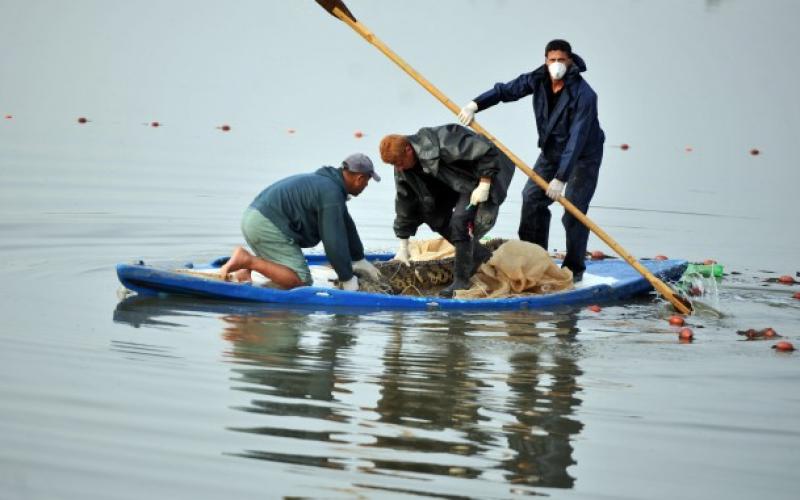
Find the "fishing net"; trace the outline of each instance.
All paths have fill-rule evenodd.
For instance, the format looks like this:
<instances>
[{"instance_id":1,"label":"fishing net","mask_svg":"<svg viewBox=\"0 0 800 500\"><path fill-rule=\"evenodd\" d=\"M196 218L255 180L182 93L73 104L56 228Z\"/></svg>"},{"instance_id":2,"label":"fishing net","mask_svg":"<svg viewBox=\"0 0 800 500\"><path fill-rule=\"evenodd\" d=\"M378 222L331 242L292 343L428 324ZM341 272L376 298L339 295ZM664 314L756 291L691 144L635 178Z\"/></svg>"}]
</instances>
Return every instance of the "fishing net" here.
<instances>
[{"instance_id":1,"label":"fishing net","mask_svg":"<svg viewBox=\"0 0 800 500\"><path fill-rule=\"evenodd\" d=\"M493 254L489 261L481 265L472 280L472 287L468 290L457 291L456 297L461 298L497 298L517 295L549 293L572 287L572 276L570 271L558 267L543 248L533 244L515 240L492 239L483 243ZM395 295L434 296L453 281L454 248L444 240L411 241L409 266L394 260L374 263L380 272L380 280L372 280L364 274L359 276L360 291Z\"/></svg>"}]
</instances>

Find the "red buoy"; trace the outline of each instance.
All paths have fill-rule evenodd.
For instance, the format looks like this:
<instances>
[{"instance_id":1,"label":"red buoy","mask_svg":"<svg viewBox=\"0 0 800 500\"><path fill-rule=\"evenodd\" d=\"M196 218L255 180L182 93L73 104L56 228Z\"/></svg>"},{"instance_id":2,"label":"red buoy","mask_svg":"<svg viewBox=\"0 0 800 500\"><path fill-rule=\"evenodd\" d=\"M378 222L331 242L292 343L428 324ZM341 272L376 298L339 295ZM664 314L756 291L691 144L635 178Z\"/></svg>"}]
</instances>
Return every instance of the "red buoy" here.
<instances>
[{"instance_id":1,"label":"red buoy","mask_svg":"<svg viewBox=\"0 0 800 500\"><path fill-rule=\"evenodd\" d=\"M78 123L81 124L85 124L89 122L89 121L87 118L83 117L79 117L77 120Z\"/></svg>"},{"instance_id":2,"label":"red buoy","mask_svg":"<svg viewBox=\"0 0 800 500\"><path fill-rule=\"evenodd\" d=\"M800 300L800 292L796 292L795 294L794 292L793 298L796 299Z\"/></svg>"},{"instance_id":3,"label":"red buoy","mask_svg":"<svg viewBox=\"0 0 800 500\"><path fill-rule=\"evenodd\" d=\"M777 333L773 328L769 327L768 327L763 330L763 336L767 338L771 338L776 337Z\"/></svg>"},{"instance_id":4,"label":"red buoy","mask_svg":"<svg viewBox=\"0 0 800 500\"><path fill-rule=\"evenodd\" d=\"M659 254L654 257L655 260L668 260L668 257L664 255Z\"/></svg>"},{"instance_id":5,"label":"red buoy","mask_svg":"<svg viewBox=\"0 0 800 500\"><path fill-rule=\"evenodd\" d=\"M686 146L685 149L686 152L693 152L693 147L691 146Z\"/></svg>"},{"instance_id":6,"label":"red buoy","mask_svg":"<svg viewBox=\"0 0 800 500\"><path fill-rule=\"evenodd\" d=\"M8 119L12 119L13 117L13 115L8 114L3 118Z\"/></svg>"},{"instance_id":7,"label":"red buoy","mask_svg":"<svg viewBox=\"0 0 800 500\"><path fill-rule=\"evenodd\" d=\"M599 313L602 309L600 306L595 304L588 307L589 310L596 313Z\"/></svg>"},{"instance_id":8,"label":"red buoy","mask_svg":"<svg viewBox=\"0 0 800 500\"><path fill-rule=\"evenodd\" d=\"M771 347L777 351L784 352L790 352L796 349L794 347L790 342L786 341L780 341Z\"/></svg>"},{"instance_id":9,"label":"red buoy","mask_svg":"<svg viewBox=\"0 0 800 500\"><path fill-rule=\"evenodd\" d=\"M601 260L605 258L606 258L606 256L602 251L598 250L595 250L591 252L591 259L594 260Z\"/></svg>"},{"instance_id":10,"label":"red buoy","mask_svg":"<svg viewBox=\"0 0 800 500\"><path fill-rule=\"evenodd\" d=\"M150 123L150 126L156 128L161 126L160 122L156 121L154 121Z\"/></svg>"},{"instance_id":11,"label":"red buoy","mask_svg":"<svg viewBox=\"0 0 800 500\"><path fill-rule=\"evenodd\" d=\"M752 156L756 156L760 154L760 150L756 148L752 148L750 151L750 153Z\"/></svg>"},{"instance_id":12,"label":"red buoy","mask_svg":"<svg viewBox=\"0 0 800 500\"><path fill-rule=\"evenodd\" d=\"M673 315L668 320L670 325L675 326L682 326L686 323L683 317L677 315Z\"/></svg>"},{"instance_id":13,"label":"red buoy","mask_svg":"<svg viewBox=\"0 0 800 500\"><path fill-rule=\"evenodd\" d=\"M358 130L354 132L354 137L359 139L363 137L365 135L360 131Z\"/></svg>"},{"instance_id":14,"label":"red buoy","mask_svg":"<svg viewBox=\"0 0 800 500\"><path fill-rule=\"evenodd\" d=\"M216 127L218 129L224 132L228 132L232 129L231 128L228 124L223 124L223 125Z\"/></svg>"},{"instance_id":15,"label":"red buoy","mask_svg":"<svg viewBox=\"0 0 800 500\"><path fill-rule=\"evenodd\" d=\"M620 149L624 151L628 150L630 146L626 143L622 143L619 147L620 147Z\"/></svg>"},{"instance_id":16,"label":"red buoy","mask_svg":"<svg viewBox=\"0 0 800 500\"><path fill-rule=\"evenodd\" d=\"M794 278L792 276L788 275L783 275L778 278L778 282L785 284L794 284L795 282Z\"/></svg>"},{"instance_id":17,"label":"red buoy","mask_svg":"<svg viewBox=\"0 0 800 500\"><path fill-rule=\"evenodd\" d=\"M293 134L297 131L296 130L292 128L288 128L290 129L287 129L287 133L289 134Z\"/></svg>"},{"instance_id":18,"label":"red buoy","mask_svg":"<svg viewBox=\"0 0 800 500\"><path fill-rule=\"evenodd\" d=\"M693 339L693 331L689 328L687 327L683 327L679 332L679 339L682 341L692 341Z\"/></svg>"}]
</instances>

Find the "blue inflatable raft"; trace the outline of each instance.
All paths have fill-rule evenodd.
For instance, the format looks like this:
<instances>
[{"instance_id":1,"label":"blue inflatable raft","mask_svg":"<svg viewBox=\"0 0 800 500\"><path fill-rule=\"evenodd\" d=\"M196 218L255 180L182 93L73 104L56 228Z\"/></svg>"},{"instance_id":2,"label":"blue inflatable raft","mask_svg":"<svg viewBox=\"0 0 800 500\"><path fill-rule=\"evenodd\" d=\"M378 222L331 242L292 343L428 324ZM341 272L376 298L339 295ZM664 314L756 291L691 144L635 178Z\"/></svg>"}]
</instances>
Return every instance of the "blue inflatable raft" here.
<instances>
[{"instance_id":1,"label":"blue inflatable raft","mask_svg":"<svg viewBox=\"0 0 800 500\"><path fill-rule=\"evenodd\" d=\"M144 296L171 294L228 301L242 301L294 305L383 309L494 310L523 309L545 309L559 306L580 305L626 299L650 292L653 286L623 260L615 259L588 262L583 284L573 289L549 294L490 299L451 299L346 291L333 288L314 286L301 287L290 290L281 290L255 284L229 282L202 276L203 271L211 273L225 262L226 256L203 265L167 263L153 265L142 262L117 265L118 279L126 288ZM685 260L642 260L641 263L663 281L674 281L680 278L687 265ZM325 257L320 255L307 255L310 266L325 264ZM392 259L391 254L371 254L366 257L371 261Z\"/></svg>"}]
</instances>

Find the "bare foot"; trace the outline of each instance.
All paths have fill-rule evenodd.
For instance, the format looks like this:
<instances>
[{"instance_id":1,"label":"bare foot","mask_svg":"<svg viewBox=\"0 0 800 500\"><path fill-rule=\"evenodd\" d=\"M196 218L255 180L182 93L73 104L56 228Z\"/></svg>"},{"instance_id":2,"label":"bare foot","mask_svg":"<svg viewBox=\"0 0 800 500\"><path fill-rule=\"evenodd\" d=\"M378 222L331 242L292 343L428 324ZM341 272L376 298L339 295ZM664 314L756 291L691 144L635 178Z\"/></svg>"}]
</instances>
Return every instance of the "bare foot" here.
<instances>
[{"instance_id":1,"label":"bare foot","mask_svg":"<svg viewBox=\"0 0 800 500\"><path fill-rule=\"evenodd\" d=\"M233 281L241 283L246 282L252 282L251 271L248 269L239 269L233 273Z\"/></svg>"},{"instance_id":2,"label":"bare foot","mask_svg":"<svg viewBox=\"0 0 800 500\"><path fill-rule=\"evenodd\" d=\"M243 269L249 269L254 256L241 247L237 247L233 252L229 259L220 269L219 275L225 280L227 280L229 273Z\"/></svg>"}]
</instances>

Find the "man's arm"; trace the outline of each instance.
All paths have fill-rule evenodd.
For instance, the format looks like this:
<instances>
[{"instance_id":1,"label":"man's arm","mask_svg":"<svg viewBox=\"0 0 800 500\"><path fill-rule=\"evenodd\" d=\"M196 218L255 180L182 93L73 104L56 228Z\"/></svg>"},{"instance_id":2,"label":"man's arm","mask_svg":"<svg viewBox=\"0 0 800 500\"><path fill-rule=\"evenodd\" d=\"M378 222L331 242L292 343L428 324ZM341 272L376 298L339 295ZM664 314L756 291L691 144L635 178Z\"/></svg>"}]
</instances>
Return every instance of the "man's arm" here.
<instances>
[{"instance_id":1,"label":"man's arm","mask_svg":"<svg viewBox=\"0 0 800 500\"><path fill-rule=\"evenodd\" d=\"M345 227L346 227L348 243L351 261L355 262L364 259L364 251L363 244L358 233L356 226L349 213L346 209L344 216Z\"/></svg>"},{"instance_id":2,"label":"man's arm","mask_svg":"<svg viewBox=\"0 0 800 500\"><path fill-rule=\"evenodd\" d=\"M478 106L478 112L491 107L500 102L512 102L533 93L534 88L533 73L526 73L506 83L496 83L492 88L478 96L473 100Z\"/></svg>"},{"instance_id":3,"label":"man's arm","mask_svg":"<svg viewBox=\"0 0 800 500\"><path fill-rule=\"evenodd\" d=\"M343 201L339 203L327 203L320 208L318 222L320 235L327 259L335 271L340 281L349 281L353 276L349 237L342 237L342 233L347 231L347 226L345 220L346 208Z\"/></svg>"}]
</instances>

